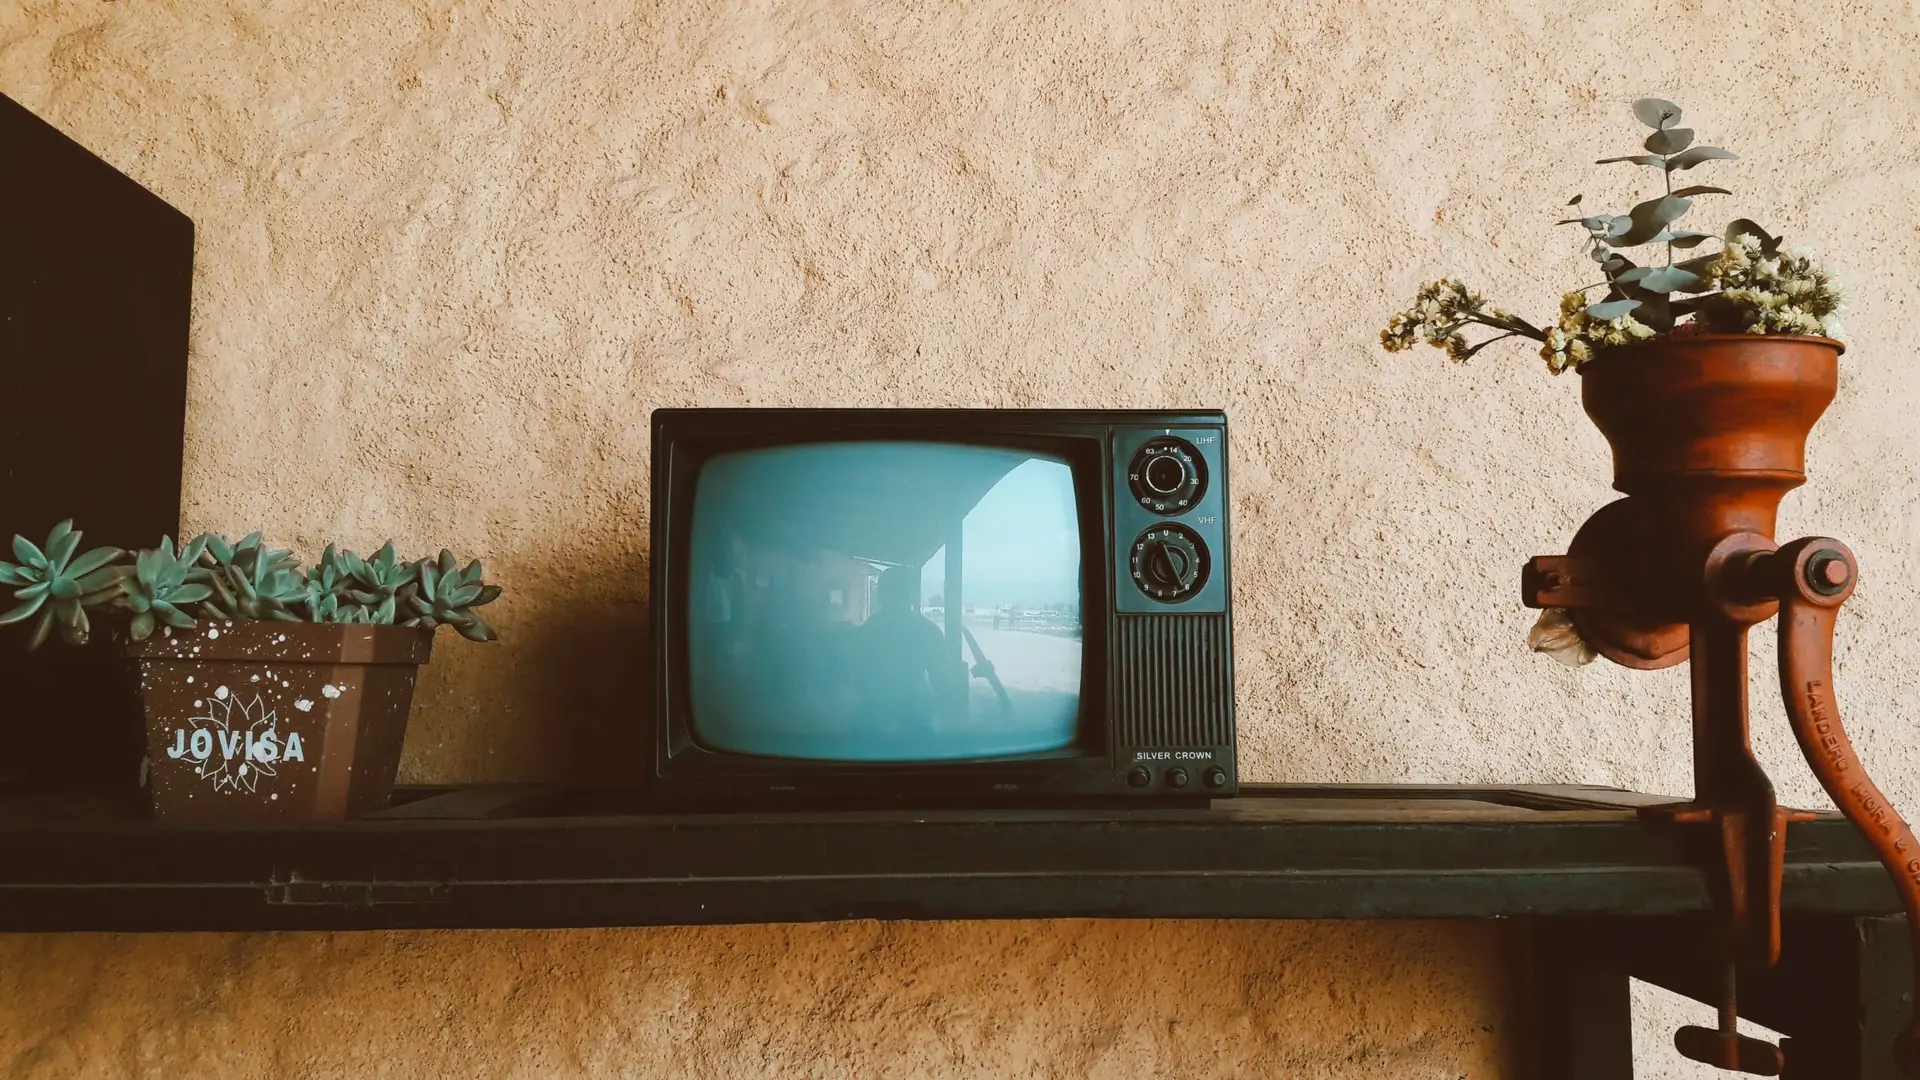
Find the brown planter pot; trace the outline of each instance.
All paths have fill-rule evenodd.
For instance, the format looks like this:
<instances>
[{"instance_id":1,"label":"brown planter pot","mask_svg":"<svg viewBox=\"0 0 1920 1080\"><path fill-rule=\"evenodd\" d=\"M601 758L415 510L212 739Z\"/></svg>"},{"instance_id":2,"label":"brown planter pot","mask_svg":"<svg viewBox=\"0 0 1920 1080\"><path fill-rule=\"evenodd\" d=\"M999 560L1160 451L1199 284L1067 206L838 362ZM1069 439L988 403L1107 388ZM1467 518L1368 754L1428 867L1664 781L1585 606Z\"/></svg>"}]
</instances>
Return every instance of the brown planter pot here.
<instances>
[{"instance_id":1,"label":"brown planter pot","mask_svg":"<svg viewBox=\"0 0 1920 1080\"><path fill-rule=\"evenodd\" d=\"M1584 409L1613 448L1616 489L1633 498L1601 510L1577 535L1569 553L1612 563L1609 578L1630 585L1606 603L1572 612L1577 629L1588 642L1618 664L1644 669L1670 666L1688 658L1688 620L1702 598L1699 567L1717 540L1736 532L1773 536L1780 498L1805 482L1805 444L1810 431L1835 396L1842 343L1820 337L1731 334L1673 338L1609 350L1580 369Z\"/></svg>"},{"instance_id":2,"label":"brown planter pot","mask_svg":"<svg viewBox=\"0 0 1920 1080\"><path fill-rule=\"evenodd\" d=\"M386 807L394 782L418 667L429 659L434 631L422 628L253 621L203 622L193 630L160 632L127 648L136 668L147 737L148 784L156 817L180 819L340 820Z\"/></svg>"}]
</instances>

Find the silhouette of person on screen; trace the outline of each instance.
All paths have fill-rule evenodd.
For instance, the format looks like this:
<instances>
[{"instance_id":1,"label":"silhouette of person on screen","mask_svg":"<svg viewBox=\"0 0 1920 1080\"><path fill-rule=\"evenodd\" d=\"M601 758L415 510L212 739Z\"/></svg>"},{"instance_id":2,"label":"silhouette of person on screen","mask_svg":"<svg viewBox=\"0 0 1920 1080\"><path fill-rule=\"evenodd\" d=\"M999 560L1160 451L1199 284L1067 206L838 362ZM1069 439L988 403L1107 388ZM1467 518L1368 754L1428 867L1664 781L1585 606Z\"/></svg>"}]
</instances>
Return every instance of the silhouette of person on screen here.
<instances>
[{"instance_id":1,"label":"silhouette of person on screen","mask_svg":"<svg viewBox=\"0 0 1920 1080\"><path fill-rule=\"evenodd\" d=\"M899 724L909 730L930 728L938 700L950 693L952 679L945 653L946 642L941 630L919 612L920 567L900 566L885 570L879 578L873 614L856 630L861 677L860 698L853 717L858 725L882 730Z\"/></svg>"}]
</instances>

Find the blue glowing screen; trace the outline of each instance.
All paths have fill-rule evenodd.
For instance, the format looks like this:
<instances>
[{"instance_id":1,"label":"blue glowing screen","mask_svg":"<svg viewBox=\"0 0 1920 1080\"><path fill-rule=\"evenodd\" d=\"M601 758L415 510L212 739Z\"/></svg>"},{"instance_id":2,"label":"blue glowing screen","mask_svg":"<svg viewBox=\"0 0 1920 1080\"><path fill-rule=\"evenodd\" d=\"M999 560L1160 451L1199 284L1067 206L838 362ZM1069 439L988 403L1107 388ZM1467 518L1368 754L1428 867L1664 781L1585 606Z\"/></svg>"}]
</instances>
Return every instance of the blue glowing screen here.
<instances>
[{"instance_id":1,"label":"blue glowing screen","mask_svg":"<svg viewBox=\"0 0 1920 1080\"><path fill-rule=\"evenodd\" d=\"M710 459L698 473L691 529L687 654L692 728L702 745L727 752L818 760L906 762L1008 757L1057 750L1076 741L1081 684L1081 540L1072 469L1064 459L1001 448L890 441L810 444L728 453Z\"/></svg>"}]
</instances>

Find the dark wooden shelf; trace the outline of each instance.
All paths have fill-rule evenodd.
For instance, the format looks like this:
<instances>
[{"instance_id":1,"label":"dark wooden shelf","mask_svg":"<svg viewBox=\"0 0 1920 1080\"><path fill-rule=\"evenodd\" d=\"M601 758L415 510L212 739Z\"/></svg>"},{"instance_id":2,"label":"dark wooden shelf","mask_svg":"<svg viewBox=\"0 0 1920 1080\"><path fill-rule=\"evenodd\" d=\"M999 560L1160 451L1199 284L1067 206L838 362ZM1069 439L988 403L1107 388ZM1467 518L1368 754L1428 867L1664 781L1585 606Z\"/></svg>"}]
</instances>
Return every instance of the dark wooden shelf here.
<instances>
[{"instance_id":1,"label":"dark wooden shelf","mask_svg":"<svg viewBox=\"0 0 1920 1080\"><path fill-rule=\"evenodd\" d=\"M379 816L341 824L291 825L165 825L99 802L45 797L0 800L0 931L64 930L132 931L606 926L836 920L1089 917L1244 918L1464 918L1591 915L1681 915L1711 910L1711 838L1703 829L1640 822L1632 807L1659 799L1610 789L1562 787L1274 787L1188 809L931 810L663 813L632 793L533 788L413 790ZM1788 912L1877 916L1898 910L1887 876L1848 824L1836 817L1794 827L1789 835L1784 901Z\"/></svg>"},{"instance_id":2,"label":"dark wooden shelf","mask_svg":"<svg viewBox=\"0 0 1920 1080\"><path fill-rule=\"evenodd\" d=\"M384 813L352 822L294 826L159 824L130 803L72 796L0 795L0 931L215 931L628 926L877 919L1122 918L1513 918L1532 974L1535 1073L1561 1080L1631 1080L1630 975L1709 1002L1720 987L1714 944L1715 837L1704 827L1641 822L1634 808L1666 799L1588 787L1254 786L1240 797L1187 807L978 811L871 809L765 812L663 812L636 793L521 786L404 790ZM1789 829L1784 887L1785 947L1779 968L1742 975L1742 1001L1752 1018L1792 1036L1788 1077L1894 1079L1888 1045L1905 1016L1910 965L1892 883L1847 821L1831 815Z\"/></svg>"}]
</instances>

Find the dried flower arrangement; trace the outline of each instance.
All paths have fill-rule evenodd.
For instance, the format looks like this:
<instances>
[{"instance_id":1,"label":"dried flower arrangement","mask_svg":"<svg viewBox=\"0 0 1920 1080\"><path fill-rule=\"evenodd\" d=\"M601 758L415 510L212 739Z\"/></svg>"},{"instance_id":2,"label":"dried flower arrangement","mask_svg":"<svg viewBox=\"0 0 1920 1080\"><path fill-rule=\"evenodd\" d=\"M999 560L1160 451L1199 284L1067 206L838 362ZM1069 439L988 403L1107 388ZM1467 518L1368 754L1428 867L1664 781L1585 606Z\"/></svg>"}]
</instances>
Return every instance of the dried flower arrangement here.
<instances>
[{"instance_id":1,"label":"dried flower arrangement","mask_svg":"<svg viewBox=\"0 0 1920 1080\"><path fill-rule=\"evenodd\" d=\"M1399 353L1423 340L1462 363L1495 341L1518 336L1541 342L1540 353L1554 374L1578 368L1606 349L1653 339L1710 333L1791 334L1840 338L1841 291L1832 274L1807 256L1781 253L1781 239L1745 217L1730 222L1718 236L1675 227L1697 196L1731 194L1726 188L1702 185L1673 188L1673 176L1707 161L1733 159L1737 156L1718 147L1694 145L1692 130L1676 127L1682 109L1668 101L1646 97L1633 105L1637 118L1654 132L1643 141L1645 153L1603 158L1598 164L1626 162L1659 170L1665 193L1633 206L1627 213L1568 218L1558 222L1583 229L1582 252L1598 265L1604 280L1563 294L1557 323L1543 328L1498 307L1450 277L1423 285L1410 309L1394 315L1380 336L1384 349ZM1663 265L1639 265L1621 251L1647 245L1664 247ZM1675 261L1675 251L1690 251L1713 239L1720 243L1719 251ZM1462 331L1471 324L1499 331L1495 336L1471 343ZM1589 301L1588 293L1604 287L1607 292L1597 301Z\"/></svg>"},{"instance_id":2,"label":"dried flower arrangement","mask_svg":"<svg viewBox=\"0 0 1920 1080\"><path fill-rule=\"evenodd\" d=\"M84 644L90 635L90 612L114 611L126 614L129 637L143 642L160 626L191 630L200 619L391 625L422 627L450 626L471 641L495 641L496 633L474 610L499 598L501 587L483 582L484 569L477 560L461 568L451 552L443 550L437 560L400 560L390 540L370 559L328 545L318 565L302 573L291 551L265 547L258 532L237 542L209 533L178 547L167 537L155 548L131 553L106 546L79 553L81 535L67 520L54 528L43 546L16 535L12 545L17 564L0 561L0 585L13 586L16 606L0 614L0 626L34 620L27 647L38 648L56 631L69 644Z\"/></svg>"}]
</instances>

